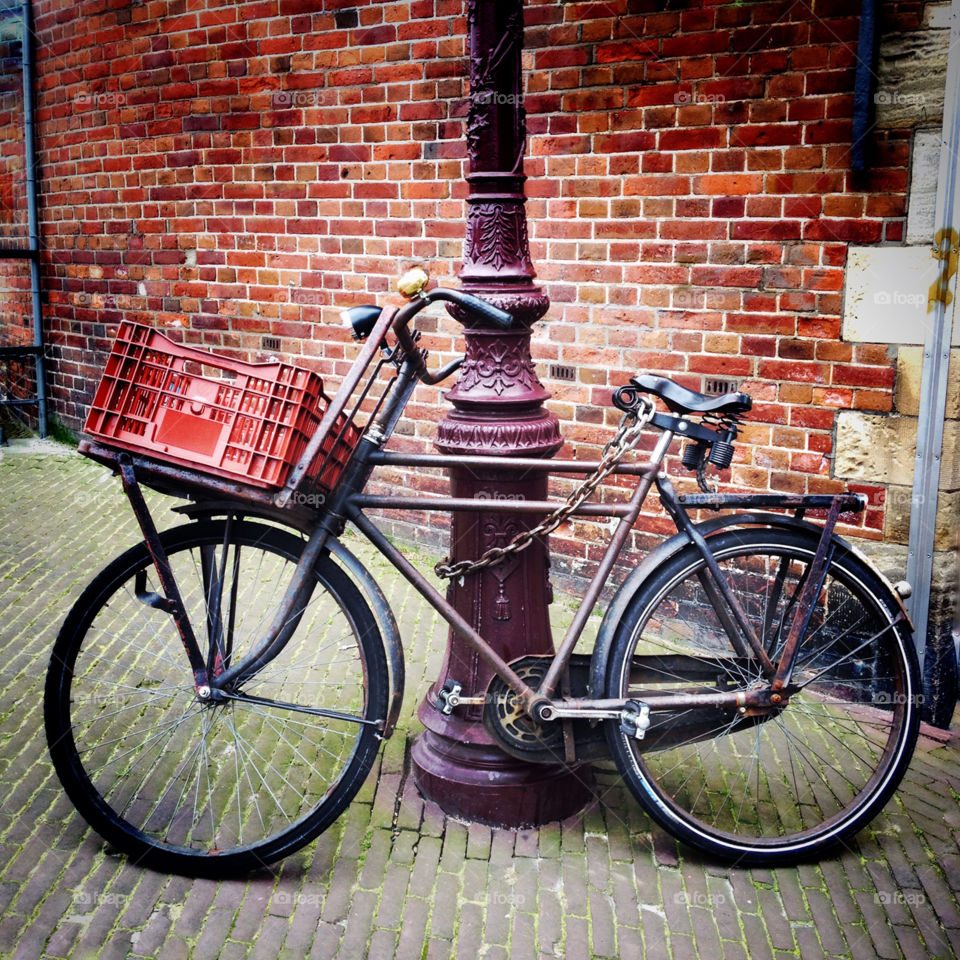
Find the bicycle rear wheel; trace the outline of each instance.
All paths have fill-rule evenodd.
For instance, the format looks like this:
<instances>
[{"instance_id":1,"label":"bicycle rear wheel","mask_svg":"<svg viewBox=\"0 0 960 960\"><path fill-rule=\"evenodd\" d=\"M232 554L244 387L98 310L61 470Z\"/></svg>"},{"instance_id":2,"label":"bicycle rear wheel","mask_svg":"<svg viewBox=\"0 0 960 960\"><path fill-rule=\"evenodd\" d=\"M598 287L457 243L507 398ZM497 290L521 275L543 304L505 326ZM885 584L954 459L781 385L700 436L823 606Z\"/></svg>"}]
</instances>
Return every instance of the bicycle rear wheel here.
<instances>
[{"instance_id":1,"label":"bicycle rear wheel","mask_svg":"<svg viewBox=\"0 0 960 960\"><path fill-rule=\"evenodd\" d=\"M895 620L900 609L881 578L838 542L802 637L791 686L780 709L757 716L743 716L734 707L654 710L643 742L624 735L616 724L608 724L608 742L618 767L633 794L656 822L680 839L716 857L747 863L781 864L814 856L856 832L884 806L907 769L917 735L920 696L916 656L907 622ZM707 592L711 582L700 552L690 546L663 565L630 604L616 634L610 660L607 696L636 698L736 691L768 686L756 659L738 653ZM795 618L804 616L796 601L818 544L818 535L804 531L756 529L725 532L708 541L724 576L775 664Z\"/></svg>"},{"instance_id":2,"label":"bicycle rear wheel","mask_svg":"<svg viewBox=\"0 0 960 960\"><path fill-rule=\"evenodd\" d=\"M376 757L388 700L387 664L378 627L359 590L327 556L315 564L313 592L304 605L297 629L282 651L242 686L242 693L262 700L209 703L197 699L191 670L172 617L149 602L162 592L146 548L142 543L117 558L92 581L69 614L55 644L46 680L45 723L51 756L63 786L82 815L101 836L142 863L160 870L210 876L229 876L277 861L310 841L338 817L361 786ZM218 631L228 664L242 660L271 624L305 542L285 530L256 522L197 521L161 535L200 647L206 652L211 631ZM222 596L222 617L215 617L214 595Z\"/></svg>"}]
</instances>

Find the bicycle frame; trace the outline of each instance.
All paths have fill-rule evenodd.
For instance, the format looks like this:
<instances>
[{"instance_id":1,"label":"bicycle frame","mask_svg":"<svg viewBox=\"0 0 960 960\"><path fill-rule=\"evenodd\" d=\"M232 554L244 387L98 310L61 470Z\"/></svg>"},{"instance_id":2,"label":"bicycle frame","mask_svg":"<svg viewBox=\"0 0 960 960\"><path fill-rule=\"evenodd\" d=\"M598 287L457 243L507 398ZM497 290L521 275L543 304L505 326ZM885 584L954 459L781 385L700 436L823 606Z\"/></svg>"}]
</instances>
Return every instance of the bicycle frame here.
<instances>
[{"instance_id":1,"label":"bicycle frame","mask_svg":"<svg viewBox=\"0 0 960 960\"><path fill-rule=\"evenodd\" d=\"M255 470L178 465L161 460L163 445L82 442L80 451L118 472L145 541L105 568L78 599L58 636L46 678L44 714L51 757L70 797L108 841L158 867L221 875L276 860L314 838L352 800L402 713L404 660L399 627L379 584L339 538L350 522L441 617L493 682L461 696L463 677L441 675L425 704L447 715L468 706L503 752L524 762L571 765L612 758L627 787L651 817L680 840L738 862L776 863L782 854L798 859L854 833L885 803L902 775L918 731L917 669L901 595L836 529L844 512L864 509L861 495L709 494L704 470L729 467L749 396L706 397L662 376L638 375L614 392L612 404L627 415L597 461L393 452L386 445L418 383L437 383L460 367L460 358L431 373L410 321L431 295L396 311L354 307L345 318L359 338L370 337L331 402L318 390L297 416L325 409L314 437L296 436L297 463L285 455L286 483L270 488ZM603 550L562 639L509 663L374 523L376 510L468 512L468 523L502 515L527 531L491 548L457 524L456 560L437 566L440 577L485 575L484 589L508 574L494 566L573 517L609 517ZM603 614L590 654L575 652L653 487L677 531L627 570ZM453 468L451 495L467 471L476 471L469 497L403 490L366 492L376 468ZM545 492L550 476L582 476L566 501L488 499L526 474ZM193 521L159 535L140 484L187 499L174 509ZM695 473L701 493L679 496L663 467L673 439L684 440L682 466ZM508 329L511 315L470 296L443 289L434 295ZM611 474L634 478L605 503L590 499ZM623 462L649 424L657 431L634 463ZM272 453L262 430L251 451ZM302 792L290 776L309 778ZM803 517L817 509L826 522Z\"/></svg>"},{"instance_id":2,"label":"bicycle frame","mask_svg":"<svg viewBox=\"0 0 960 960\"><path fill-rule=\"evenodd\" d=\"M371 472L378 465L409 466L482 467L551 473L589 474L596 469L596 462L539 460L534 458L406 455L381 451L418 380L419 364L405 358L388 399L369 426L352 461L309 539L300 564L271 629L253 655L209 680L213 690L241 681L269 659L276 644L282 643L282 629L304 602L303 590L308 574L328 537L336 534L347 519L377 548L418 592L521 699L528 710L549 700L631 529L655 479L674 435L668 431L661 435L650 462L625 466L617 472L639 475L639 482L628 502L619 504L584 504L575 515L618 517L617 527L540 690L534 691L403 555L363 513L364 508L385 508L403 510L452 510L473 511L489 509L490 501L479 499L373 496L361 492ZM557 505L548 501L510 501L497 505L507 513L546 514ZM330 408L334 411L341 393L351 393L360 377L352 371L350 392L341 389ZM355 364L354 371L372 358L373 353L367 349ZM282 499L290 499L286 488Z\"/></svg>"},{"instance_id":3,"label":"bicycle frame","mask_svg":"<svg viewBox=\"0 0 960 960\"><path fill-rule=\"evenodd\" d=\"M539 691L534 691L516 675L477 632L376 527L363 513L364 508L467 511L489 510L490 501L482 499L374 496L354 492L346 498L346 514L351 521L444 618L455 632L471 645L482 659L529 705L539 698L551 698L591 612L636 520L672 439L672 434L662 434L650 462L625 472L639 474L640 480L628 502L619 504L584 504L574 515L618 517L618 523ZM597 464L504 457L496 459L496 469L548 473L591 473ZM505 501L497 504L497 511L520 514L545 514L557 505L548 501ZM410 466L425 465L422 457L382 453L371 459L375 465ZM466 456L444 456L436 459L448 467L490 467L489 459Z\"/></svg>"}]
</instances>

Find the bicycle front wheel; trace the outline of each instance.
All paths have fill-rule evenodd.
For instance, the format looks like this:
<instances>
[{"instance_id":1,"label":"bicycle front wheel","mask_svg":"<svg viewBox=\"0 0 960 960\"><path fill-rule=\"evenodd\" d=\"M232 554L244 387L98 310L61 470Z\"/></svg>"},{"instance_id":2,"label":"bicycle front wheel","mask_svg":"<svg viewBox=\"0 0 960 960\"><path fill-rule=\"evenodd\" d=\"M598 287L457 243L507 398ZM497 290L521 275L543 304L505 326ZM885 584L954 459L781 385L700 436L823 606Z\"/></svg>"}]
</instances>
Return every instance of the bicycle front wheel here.
<instances>
[{"instance_id":1,"label":"bicycle front wheel","mask_svg":"<svg viewBox=\"0 0 960 960\"><path fill-rule=\"evenodd\" d=\"M910 631L885 583L861 560L837 542L822 586L810 610L801 610L797 601L820 538L805 531L756 529L725 532L708 541L725 579L772 660L777 664L795 618L806 619L791 681L780 709L745 716L735 707L688 707L653 711L645 739L640 742L608 724L608 741L622 777L652 818L676 837L714 856L745 863L778 864L812 857L856 832L884 806L906 770L917 737L920 698L917 663ZM608 674L608 697L669 697L768 688L757 658L737 650L728 609L716 609L713 582L698 551L690 546L662 566L629 606L615 636Z\"/></svg>"},{"instance_id":2,"label":"bicycle front wheel","mask_svg":"<svg viewBox=\"0 0 960 960\"><path fill-rule=\"evenodd\" d=\"M268 864L298 849L330 825L355 795L375 760L388 699L387 665L377 624L358 589L327 556L320 559L295 632L280 653L243 684L240 693L256 699L204 702L196 696L191 670L172 616L155 606L162 590L144 544L123 553L93 580L69 614L55 644L46 680L45 723L51 756L65 790L83 816L102 837L144 864L159 870L209 876L229 876ZM200 521L165 532L161 537L201 649L208 650L212 634L226 663L240 663L270 627L305 542L287 531L257 522Z\"/></svg>"}]
</instances>

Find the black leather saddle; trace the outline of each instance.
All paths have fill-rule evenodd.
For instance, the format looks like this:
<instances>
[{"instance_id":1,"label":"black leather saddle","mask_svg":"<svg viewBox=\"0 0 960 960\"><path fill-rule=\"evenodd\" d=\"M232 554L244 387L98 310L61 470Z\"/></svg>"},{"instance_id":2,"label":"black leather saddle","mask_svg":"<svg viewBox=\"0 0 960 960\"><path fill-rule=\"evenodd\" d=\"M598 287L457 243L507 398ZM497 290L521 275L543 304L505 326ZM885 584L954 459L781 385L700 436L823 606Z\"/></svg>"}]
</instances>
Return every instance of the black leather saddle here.
<instances>
[{"instance_id":1,"label":"black leather saddle","mask_svg":"<svg viewBox=\"0 0 960 960\"><path fill-rule=\"evenodd\" d=\"M662 399L669 409L676 413L687 414L691 413L702 414L712 413L736 415L750 410L752 406L752 398L744 393L734 392L714 396L703 394L690 390L667 378L647 374L631 378L630 382L639 392L652 394Z\"/></svg>"}]
</instances>

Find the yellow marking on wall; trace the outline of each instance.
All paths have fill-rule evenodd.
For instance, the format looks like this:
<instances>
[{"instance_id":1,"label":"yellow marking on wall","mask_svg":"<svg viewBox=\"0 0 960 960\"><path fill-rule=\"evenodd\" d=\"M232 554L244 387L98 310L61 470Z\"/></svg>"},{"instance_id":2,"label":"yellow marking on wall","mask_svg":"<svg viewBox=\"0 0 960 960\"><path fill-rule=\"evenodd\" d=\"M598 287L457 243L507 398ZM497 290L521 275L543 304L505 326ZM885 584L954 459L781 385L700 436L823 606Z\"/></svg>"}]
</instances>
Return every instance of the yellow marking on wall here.
<instances>
[{"instance_id":1,"label":"yellow marking on wall","mask_svg":"<svg viewBox=\"0 0 960 960\"><path fill-rule=\"evenodd\" d=\"M934 238L933 257L941 262L938 278L929 288L927 313L932 312L935 304L939 302L946 308L953 300L950 281L957 272L960 255L960 236L955 228L945 228L938 231Z\"/></svg>"}]
</instances>

